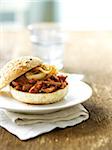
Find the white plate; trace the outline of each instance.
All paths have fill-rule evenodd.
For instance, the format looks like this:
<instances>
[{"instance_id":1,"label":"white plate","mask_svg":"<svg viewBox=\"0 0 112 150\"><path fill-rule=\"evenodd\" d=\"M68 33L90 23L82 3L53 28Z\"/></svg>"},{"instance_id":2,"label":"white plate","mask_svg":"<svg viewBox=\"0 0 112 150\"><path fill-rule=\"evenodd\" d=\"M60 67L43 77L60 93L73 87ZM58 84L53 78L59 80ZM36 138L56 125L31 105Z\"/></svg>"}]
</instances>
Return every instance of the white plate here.
<instances>
[{"instance_id":1,"label":"white plate","mask_svg":"<svg viewBox=\"0 0 112 150\"><path fill-rule=\"evenodd\" d=\"M74 75L69 75L68 79L69 87L68 93L66 97L61 101L53 104L43 105L33 105L25 104L15 100L15 99L11 97L10 92L9 94L8 90L5 90L0 93L0 108L3 109L14 112L22 113L35 114L41 114L48 113L60 110L61 109L67 108L78 104L83 102L90 98L92 94L92 90L90 86L85 83L81 81L77 80L76 79Z\"/></svg>"}]
</instances>

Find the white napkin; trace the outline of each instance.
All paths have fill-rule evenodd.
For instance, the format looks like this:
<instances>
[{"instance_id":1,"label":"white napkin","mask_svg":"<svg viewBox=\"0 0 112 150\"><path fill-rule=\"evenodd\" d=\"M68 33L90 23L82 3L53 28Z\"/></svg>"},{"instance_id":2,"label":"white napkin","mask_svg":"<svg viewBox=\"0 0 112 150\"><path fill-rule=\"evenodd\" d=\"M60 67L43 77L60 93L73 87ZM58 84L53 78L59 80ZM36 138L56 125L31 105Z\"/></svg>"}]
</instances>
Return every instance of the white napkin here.
<instances>
[{"instance_id":1,"label":"white napkin","mask_svg":"<svg viewBox=\"0 0 112 150\"><path fill-rule=\"evenodd\" d=\"M40 115L41 114L35 115L21 114L9 112L8 111L0 110L0 126L1 126L10 132L15 135L20 139L22 140L26 140L37 136L43 133L49 132L50 131L58 127L60 128L64 128L68 126L73 126L80 123L85 120L89 118L89 114L87 110L80 104L78 104L73 107L62 110L48 114L44 114Z\"/></svg>"}]
</instances>

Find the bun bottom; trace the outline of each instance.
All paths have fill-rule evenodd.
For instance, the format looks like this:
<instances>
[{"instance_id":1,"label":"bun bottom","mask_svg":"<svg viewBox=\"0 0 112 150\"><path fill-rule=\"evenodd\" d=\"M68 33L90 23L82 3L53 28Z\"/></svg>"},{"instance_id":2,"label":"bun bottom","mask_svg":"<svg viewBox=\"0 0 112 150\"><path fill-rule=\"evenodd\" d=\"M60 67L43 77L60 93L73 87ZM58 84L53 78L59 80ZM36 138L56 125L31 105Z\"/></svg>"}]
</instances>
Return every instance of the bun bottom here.
<instances>
[{"instance_id":1,"label":"bun bottom","mask_svg":"<svg viewBox=\"0 0 112 150\"><path fill-rule=\"evenodd\" d=\"M49 104L57 102L63 99L66 95L68 91L68 87L67 85L64 89L60 89L52 93L44 93L40 94L42 93L35 94L26 92L22 92L17 90L10 86L10 91L13 97L17 100L24 103L33 104Z\"/></svg>"}]
</instances>

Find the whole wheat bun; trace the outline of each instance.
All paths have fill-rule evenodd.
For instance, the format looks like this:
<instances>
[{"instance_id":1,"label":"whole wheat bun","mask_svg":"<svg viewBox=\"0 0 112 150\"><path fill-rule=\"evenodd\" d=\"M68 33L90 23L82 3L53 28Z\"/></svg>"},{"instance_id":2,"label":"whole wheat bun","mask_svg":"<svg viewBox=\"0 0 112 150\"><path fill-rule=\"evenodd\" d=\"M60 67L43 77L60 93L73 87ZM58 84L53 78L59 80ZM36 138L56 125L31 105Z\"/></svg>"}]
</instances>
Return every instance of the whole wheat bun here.
<instances>
[{"instance_id":1,"label":"whole wheat bun","mask_svg":"<svg viewBox=\"0 0 112 150\"><path fill-rule=\"evenodd\" d=\"M0 89L1 89L6 86L11 82L25 73L33 68L42 64L43 63L38 57L28 56L24 56L12 60L7 63L0 71ZM39 93L35 94L26 92L19 91L14 88L11 85L10 87L10 91L13 97L17 100L21 102L32 104L48 104L52 103L57 102L64 98L67 93L68 89L68 87L67 85L64 89L60 89L52 93Z\"/></svg>"},{"instance_id":2,"label":"whole wheat bun","mask_svg":"<svg viewBox=\"0 0 112 150\"><path fill-rule=\"evenodd\" d=\"M0 71L0 89L1 89L6 86L12 81L28 71L37 66L41 64L42 62L38 57L28 56L22 56L24 57L20 57L12 60L7 63Z\"/></svg>"},{"instance_id":3,"label":"whole wheat bun","mask_svg":"<svg viewBox=\"0 0 112 150\"><path fill-rule=\"evenodd\" d=\"M63 99L66 95L68 90L68 86L67 85L64 89L60 89L52 93L41 93L43 94L39 93L35 94L24 92L19 91L10 86L10 91L13 97L17 100L21 102L27 103L30 104L49 104L57 102Z\"/></svg>"}]
</instances>

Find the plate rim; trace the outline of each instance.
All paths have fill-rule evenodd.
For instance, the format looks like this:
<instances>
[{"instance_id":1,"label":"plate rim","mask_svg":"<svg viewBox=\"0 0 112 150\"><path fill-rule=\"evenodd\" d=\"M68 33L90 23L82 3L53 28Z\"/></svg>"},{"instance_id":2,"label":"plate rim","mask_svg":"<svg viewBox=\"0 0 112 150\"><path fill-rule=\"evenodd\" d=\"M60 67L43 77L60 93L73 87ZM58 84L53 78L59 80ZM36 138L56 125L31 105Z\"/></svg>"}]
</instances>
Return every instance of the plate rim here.
<instances>
[{"instance_id":1,"label":"plate rim","mask_svg":"<svg viewBox=\"0 0 112 150\"><path fill-rule=\"evenodd\" d=\"M44 107L43 109L42 104L40 108L38 108L39 110L32 108L34 109L30 108L30 110L26 109L25 111L22 107L22 109L18 108L20 109L17 108L13 109L15 108L6 107L8 106L4 107L0 107L0 109L4 109L11 112L26 113L32 114L31 113L33 114L34 112L36 114L37 112L37 114L42 112L43 111L51 111L55 110L53 111L58 110L65 109L76 105L84 102L88 100L92 95L92 87L88 84L86 82L82 81L78 80L80 81L76 81L79 82L82 84L83 84L88 87L90 92L87 98L85 98L82 100L83 99L80 100L76 103L72 103L68 105L64 105L49 107ZM51 105L53 104L49 104L47 105ZM58 102L57 102L55 103L60 103Z\"/></svg>"}]
</instances>

